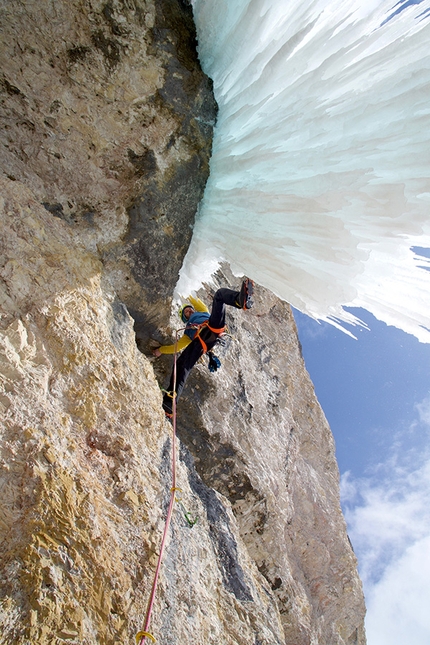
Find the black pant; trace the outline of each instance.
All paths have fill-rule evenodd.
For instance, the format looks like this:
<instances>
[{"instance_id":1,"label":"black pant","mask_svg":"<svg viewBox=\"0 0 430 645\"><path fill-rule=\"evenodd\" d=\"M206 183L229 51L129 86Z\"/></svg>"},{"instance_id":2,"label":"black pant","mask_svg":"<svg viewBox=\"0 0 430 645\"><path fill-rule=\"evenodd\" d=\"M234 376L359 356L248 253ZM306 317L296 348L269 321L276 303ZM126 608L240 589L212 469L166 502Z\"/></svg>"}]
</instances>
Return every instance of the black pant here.
<instances>
[{"instance_id":1,"label":"black pant","mask_svg":"<svg viewBox=\"0 0 430 645\"><path fill-rule=\"evenodd\" d=\"M176 365L176 401L181 394L191 370L200 357L203 353L203 348L201 342L196 337L183 351L177 360ZM221 288L214 295L212 306L212 311L208 322L209 326L218 329L225 326L225 305L241 308L237 303L240 293L226 288ZM172 372L168 389L169 394L165 394L163 398L163 409L171 414L172 406L173 402L172 395L174 387L174 372ZM201 333L209 351L215 344L218 337L213 334L208 330L208 340L205 340L205 328Z\"/></svg>"}]
</instances>

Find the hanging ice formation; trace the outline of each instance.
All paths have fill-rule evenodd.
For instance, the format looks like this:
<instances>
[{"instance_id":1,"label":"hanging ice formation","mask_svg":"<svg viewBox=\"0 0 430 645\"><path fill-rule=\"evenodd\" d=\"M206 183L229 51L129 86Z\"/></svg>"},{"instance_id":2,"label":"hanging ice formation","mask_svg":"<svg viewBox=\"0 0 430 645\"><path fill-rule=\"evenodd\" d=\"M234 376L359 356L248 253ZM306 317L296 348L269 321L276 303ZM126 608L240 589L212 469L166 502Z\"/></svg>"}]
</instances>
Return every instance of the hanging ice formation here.
<instances>
[{"instance_id":1,"label":"hanging ice formation","mask_svg":"<svg viewBox=\"0 0 430 645\"><path fill-rule=\"evenodd\" d=\"M213 79L219 113L208 185L178 287L183 294L193 287L224 258L237 273L246 273L307 314L323 320L357 322L342 306L364 307L378 318L417 336L422 342L430 342L430 260L414 253L414 247L430 248L430 0L404 0L393 7L394 0L241 0L193 0L203 70Z\"/></svg>"}]
</instances>

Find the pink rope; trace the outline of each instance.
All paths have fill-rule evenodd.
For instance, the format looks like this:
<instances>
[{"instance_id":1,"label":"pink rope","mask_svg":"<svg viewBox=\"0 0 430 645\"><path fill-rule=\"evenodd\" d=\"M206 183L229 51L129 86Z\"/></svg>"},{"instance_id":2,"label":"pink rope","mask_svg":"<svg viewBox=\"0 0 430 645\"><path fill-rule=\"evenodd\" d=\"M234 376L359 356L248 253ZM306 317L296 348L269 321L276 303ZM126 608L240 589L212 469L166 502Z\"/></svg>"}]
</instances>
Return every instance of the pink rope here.
<instances>
[{"instance_id":1,"label":"pink rope","mask_svg":"<svg viewBox=\"0 0 430 645\"><path fill-rule=\"evenodd\" d=\"M177 330L176 334L174 358L173 377L173 407L172 405L173 421L172 448L172 482L170 499L160 550L156 569L147 608L144 626L142 631L148 633L150 621L156 593L161 565L166 542L171 520L175 498L176 484L176 393L176 364L177 354L178 332L182 330ZM139 645L143 645L148 635L144 634L139 641Z\"/></svg>"}]
</instances>

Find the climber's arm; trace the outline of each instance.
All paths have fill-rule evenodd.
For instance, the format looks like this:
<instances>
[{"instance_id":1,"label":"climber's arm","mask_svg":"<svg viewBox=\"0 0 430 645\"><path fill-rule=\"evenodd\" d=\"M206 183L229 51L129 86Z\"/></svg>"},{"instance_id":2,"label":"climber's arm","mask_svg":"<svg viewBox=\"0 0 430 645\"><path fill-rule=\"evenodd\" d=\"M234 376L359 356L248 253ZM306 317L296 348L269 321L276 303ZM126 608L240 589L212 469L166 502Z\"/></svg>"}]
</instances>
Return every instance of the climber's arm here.
<instances>
[{"instance_id":1,"label":"climber's arm","mask_svg":"<svg viewBox=\"0 0 430 645\"><path fill-rule=\"evenodd\" d=\"M184 334L178 341L176 344L160 346L157 350L162 354L173 354L181 351L190 344L191 340L188 336ZM157 355L155 352L154 350L154 354Z\"/></svg>"},{"instance_id":2,"label":"climber's arm","mask_svg":"<svg viewBox=\"0 0 430 645\"><path fill-rule=\"evenodd\" d=\"M207 306L198 298L192 297L194 296L189 296L188 299L190 303L194 308L196 311L201 312L205 312L209 313L209 310Z\"/></svg>"}]
</instances>

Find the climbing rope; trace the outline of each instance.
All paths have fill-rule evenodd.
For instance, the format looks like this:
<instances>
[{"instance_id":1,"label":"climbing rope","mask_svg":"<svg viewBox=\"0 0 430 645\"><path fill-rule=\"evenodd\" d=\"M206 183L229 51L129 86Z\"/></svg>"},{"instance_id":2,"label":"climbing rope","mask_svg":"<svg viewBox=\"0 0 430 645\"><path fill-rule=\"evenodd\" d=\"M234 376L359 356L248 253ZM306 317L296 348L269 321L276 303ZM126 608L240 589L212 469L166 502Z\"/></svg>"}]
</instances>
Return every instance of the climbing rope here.
<instances>
[{"instance_id":1,"label":"climbing rope","mask_svg":"<svg viewBox=\"0 0 430 645\"><path fill-rule=\"evenodd\" d=\"M137 645L142 645L147 638L155 642L153 635L148 631L158 583L159 576L163 555L171 520L175 498L175 494L178 489L176 486L176 398L175 394L176 388L176 367L178 334L179 329L176 333L173 372L174 370L173 387L173 400L172 411L173 415L172 422L172 483L170 491L170 497L169 504L157 565L149 599L144 623L143 630L136 635L136 641Z\"/></svg>"},{"instance_id":2,"label":"climbing rope","mask_svg":"<svg viewBox=\"0 0 430 645\"><path fill-rule=\"evenodd\" d=\"M176 497L176 491L183 492L176 485L176 389L177 355L178 333L184 329L176 330L173 373L172 432L172 482L170 492L170 498L161 545L156 569L147 608L143 629L136 634L136 645L142 645L148 637L153 643L157 639L148 631L157 588L160 570L164 551L172 515L175 500L180 504L190 528L196 523L197 519L191 520L183 505L181 500Z\"/></svg>"},{"instance_id":3,"label":"climbing rope","mask_svg":"<svg viewBox=\"0 0 430 645\"><path fill-rule=\"evenodd\" d=\"M178 333L187 328L183 328L176 331L174 355L173 378L172 409L172 483L170 491L170 498L161 545L145 618L143 629L136 634L136 645L142 645L147 638L155 642L154 636L148 631L156 593L161 565L175 501L179 504L190 527L194 526L198 519L191 519L184 506L181 499L177 498L175 492L181 490L176 485L176 393ZM219 329L215 329L209 326L207 322L197 325L191 325L197 329L197 336L202 346L203 353L207 353L207 345L200 336L200 333L203 328L208 328L212 333L219 334L225 332L225 327Z\"/></svg>"}]
</instances>

